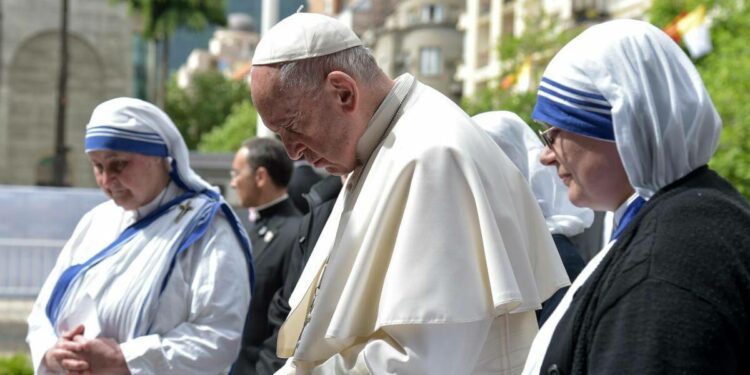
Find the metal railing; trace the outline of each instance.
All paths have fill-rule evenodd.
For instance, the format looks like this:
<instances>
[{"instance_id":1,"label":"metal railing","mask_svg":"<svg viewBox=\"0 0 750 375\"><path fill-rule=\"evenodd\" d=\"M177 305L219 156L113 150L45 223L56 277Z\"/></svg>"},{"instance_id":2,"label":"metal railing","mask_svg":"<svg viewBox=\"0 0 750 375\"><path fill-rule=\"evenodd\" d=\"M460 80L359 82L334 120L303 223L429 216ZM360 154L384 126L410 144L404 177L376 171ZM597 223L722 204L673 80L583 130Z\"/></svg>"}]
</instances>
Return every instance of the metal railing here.
<instances>
[{"instance_id":1,"label":"metal railing","mask_svg":"<svg viewBox=\"0 0 750 375\"><path fill-rule=\"evenodd\" d=\"M0 238L0 298L35 298L55 263L60 251L65 244L65 240L14 238Z\"/></svg>"}]
</instances>

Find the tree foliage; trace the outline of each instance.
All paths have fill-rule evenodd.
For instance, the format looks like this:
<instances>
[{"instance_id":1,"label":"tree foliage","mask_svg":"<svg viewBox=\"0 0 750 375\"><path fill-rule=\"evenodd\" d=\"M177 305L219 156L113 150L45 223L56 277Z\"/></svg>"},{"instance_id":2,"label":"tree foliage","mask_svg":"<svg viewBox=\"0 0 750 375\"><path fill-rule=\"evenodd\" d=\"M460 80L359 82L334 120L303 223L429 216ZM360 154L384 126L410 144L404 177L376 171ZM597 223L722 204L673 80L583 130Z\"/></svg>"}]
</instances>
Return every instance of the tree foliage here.
<instances>
[{"instance_id":1,"label":"tree foliage","mask_svg":"<svg viewBox=\"0 0 750 375\"><path fill-rule=\"evenodd\" d=\"M8 357L0 357L0 375L31 375L35 372L32 367L31 362L28 357L23 354L18 353Z\"/></svg>"},{"instance_id":2,"label":"tree foliage","mask_svg":"<svg viewBox=\"0 0 750 375\"><path fill-rule=\"evenodd\" d=\"M750 90L750 38L750 5L746 5L747 1L727 0L654 0L649 13L649 21L659 27L664 27L681 12L688 12L703 4L714 15L711 31L711 36L714 47L712 52L695 63L724 122L720 143L710 165L733 183L744 196L750 199L750 107L741 100ZM499 80L508 73L514 72L526 56L532 56L535 69L532 69L532 78L536 83L548 61L566 42L579 33L580 28L558 35L558 21L543 12L531 13L525 22L529 27L521 36L501 39L500 55L503 59L503 72L492 85L473 96L462 100L462 107L471 114L494 110L507 110L515 112L532 125L530 115L536 99L534 94L500 89Z\"/></svg>"},{"instance_id":3,"label":"tree foliage","mask_svg":"<svg viewBox=\"0 0 750 375\"><path fill-rule=\"evenodd\" d=\"M151 100L161 107L164 106L167 88L169 52L169 40L171 36L178 28L183 27L193 30L202 30L210 24L219 25L226 25L226 0L109 0L127 3L130 14L138 21L141 35L144 39L153 42L161 42L161 61L155 65L160 65L160 75L151 79L158 78L158 82L153 86L159 90L154 93ZM154 60L158 62L158 56L154 53Z\"/></svg>"},{"instance_id":4,"label":"tree foliage","mask_svg":"<svg viewBox=\"0 0 750 375\"><path fill-rule=\"evenodd\" d=\"M582 27L565 25L556 14L550 14L543 8L541 0L529 0L525 3L528 9L524 17L525 28L522 34L517 36L507 34L502 36L498 47L498 51L503 63L502 76L516 71L525 58L532 58L534 65L542 68L546 66L551 59L565 44L576 36L582 31Z\"/></svg>"},{"instance_id":5,"label":"tree foliage","mask_svg":"<svg viewBox=\"0 0 750 375\"><path fill-rule=\"evenodd\" d=\"M209 24L226 25L226 0L120 0L127 3L130 13L136 15L140 22L142 36L147 40L162 39L171 35L179 27L185 27L195 30L202 30Z\"/></svg>"},{"instance_id":6,"label":"tree foliage","mask_svg":"<svg viewBox=\"0 0 750 375\"><path fill-rule=\"evenodd\" d=\"M198 150L204 152L234 152L239 149L244 140L253 137L256 133L257 112L249 100L234 105L232 111L221 126L216 127L204 135L198 145Z\"/></svg>"},{"instance_id":7,"label":"tree foliage","mask_svg":"<svg viewBox=\"0 0 750 375\"><path fill-rule=\"evenodd\" d=\"M530 58L532 62L531 77L533 83L532 88L538 84L543 69L558 50L582 31L582 27L566 27L556 14L550 14L543 8L541 0L529 0L526 6L528 11L524 16L525 30L519 35L503 35L499 41L498 50L501 61L501 73L485 88L480 90L472 97L464 97L460 105L471 115L484 112L498 110L508 110L516 113L529 124L534 126L531 120L531 113L536 100L536 93L531 90L526 92L509 89L502 89L500 82L502 78L517 72L525 59Z\"/></svg>"},{"instance_id":8,"label":"tree foliage","mask_svg":"<svg viewBox=\"0 0 750 375\"><path fill-rule=\"evenodd\" d=\"M224 77L220 72L214 71L193 74L190 87L182 89L178 86L174 77L170 81L168 88L165 110L173 120L183 136L189 149L194 150L201 141L204 135L224 123L235 105L245 102L250 103L249 89L245 82L230 80Z\"/></svg>"},{"instance_id":9,"label":"tree foliage","mask_svg":"<svg viewBox=\"0 0 750 375\"><path fill-rule=\"evenodd\" d=\"M714 14L711 30L711 37L714 48L712 52L695 62L697 68L700 73L724 124L718 149L710 163L711 167L731 181L744 196L750 199L750 108L741 98L746 97L750 87L750 11L750 7L736 0L654 0L650 13L652 23L662 28L682 11L687 12L702 4L706 6L710 13Z\"/></svg>"},{"instance_id":10,"label":"tree foliage","mask_svg":"<svg viewBox=\"0 0 750 375\"><path fill-rule=\"evenodd\" d=\"M536 93L531 91L518 93L510 90L503 90L499 88L488 88L481 89L473 98L462 98L461 106L468 114L473 115L485 112L501 110L511 111L517 114L528 124L533 125L531 117L531 113L536 102Z\"/></svg>"}]
</instances>

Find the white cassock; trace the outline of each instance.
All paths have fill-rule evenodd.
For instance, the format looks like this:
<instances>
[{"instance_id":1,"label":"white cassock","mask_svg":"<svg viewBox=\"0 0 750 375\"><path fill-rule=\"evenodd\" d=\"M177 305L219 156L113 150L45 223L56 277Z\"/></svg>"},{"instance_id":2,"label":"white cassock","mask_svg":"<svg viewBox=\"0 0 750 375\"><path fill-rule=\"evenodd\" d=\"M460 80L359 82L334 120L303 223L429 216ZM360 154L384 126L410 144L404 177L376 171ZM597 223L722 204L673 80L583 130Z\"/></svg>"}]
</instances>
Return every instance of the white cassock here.
<instances>
[{"instance_id":1,"label":"white cassock","mask_svg":"<svg viewBox=\"0 0 750 375\"><path fill-rule=\"evenodd\" d=\"M172 242L179 239L179 230L199 211L195 209L182 213L176 206L136 236L144 236L149 247L124 249L106 258L90 269L70 289L54 327L45 311L50 297L61 274L72 265L85 262L116 239L127 226L183 192L172 183L152 202L134 211L125 211L110 200L94 208L83 217L65 246L39 294L29 318L28 340L36 373L51 373L42 363L45 352L59 340L56 334L75 327L65 326L67 321L76 324L74 317L88 301L95 300L95 314L101 329L99 336L112 338L119 343L128 367L133 374L216 374L227 370L238 354L244 322L250 299L247 262L236 236L223 214L215 216L203 237L188 247L177 262L161 295L153 297L165 275L163 267L155 265L163 261L160 253L170 248ZM200 196L189 200L194 208L199 205ZM151 230L160 234L149 238Z\"/></svg>"},{"instance_id":2,"label":"white cassock","mask_svg":"<svg viewBox=\"0 0 750 375\"><path fill-rule=\"evenodd\" d=\"M351 173L289 302L293 309L280 333L278 353L293 356L278 373L471 374L519 374L537 328L534 310L558 289L570 284L537 203L525 180L501 150L450 100L406 74L400 77L369 123L357 147L357 157L363 164Z\"/></svg>"}]
</instances>

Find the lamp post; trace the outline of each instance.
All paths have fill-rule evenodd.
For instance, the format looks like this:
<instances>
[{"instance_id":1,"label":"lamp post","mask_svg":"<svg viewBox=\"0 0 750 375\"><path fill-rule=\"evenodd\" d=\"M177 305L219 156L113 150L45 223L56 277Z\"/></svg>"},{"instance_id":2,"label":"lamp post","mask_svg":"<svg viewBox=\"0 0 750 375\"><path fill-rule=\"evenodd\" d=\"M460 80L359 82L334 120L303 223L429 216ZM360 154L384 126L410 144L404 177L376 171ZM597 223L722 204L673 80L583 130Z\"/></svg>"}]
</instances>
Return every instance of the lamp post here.
<instances>
[{"instance_id":1,"label":"lamp post","mask_svg":"<svg viewBox=\"0 0 750 375\"><path fill-rule=\"evenodd\" d=\"M278 0L263 0L261 10L261 39L270 28L278 22L279 14L279 4ZM259 114L257 116L256 128L258 137L268 137L272 136L272 132L265 126Z\"/></svg>"}]
</instances>

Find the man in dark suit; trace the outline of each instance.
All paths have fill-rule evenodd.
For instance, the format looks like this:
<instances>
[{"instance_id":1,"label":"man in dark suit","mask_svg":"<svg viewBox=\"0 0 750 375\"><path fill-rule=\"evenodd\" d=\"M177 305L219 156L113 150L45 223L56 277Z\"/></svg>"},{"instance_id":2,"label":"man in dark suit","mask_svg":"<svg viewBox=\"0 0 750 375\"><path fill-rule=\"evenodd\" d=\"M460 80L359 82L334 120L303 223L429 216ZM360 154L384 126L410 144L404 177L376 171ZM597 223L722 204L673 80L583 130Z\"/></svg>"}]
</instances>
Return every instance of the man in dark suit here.
<instances>
[{"instance_id":1,"label":"man in dark suit","mask_svg":"<svg viewBox=\"0 0 750 375\"><path fill-rule=\"evenodd\" d=\"M330 215L337 197L342 187L342 179L338 176L327 176L311 187L310 191L304 197L309 208L308 213L303 216L298 233L298 241L295 242L291 257L290 266L283 287L276 292L268 309L268 323L272 330L272 334L266 341L264 346L260 352L260 358L257 367L259 374L272 374L282 367L286 359L281 359L276 356L276 344L279 330L291 310L288 301L324 227Z\"/></svg>"},{"instance_id":2,"label":"man in dark suit","mask_svg":"<svg viewBox=\"0 0 750 375\"><path fill-rule=\"evenodd\" d=\"M254 214L254 220L250 225L248 232L253 248L256 283L244 329L242 348L233 369L233 374L258 374L257 366L261 345L273 332L268 323L268 307L275 292L283 286L284 278L289 269L292 248L296 240L301 218L299 212L288 197L287 188L292 172L292 164L280 141L269 138L255 138L245 142L235 156L232 166L232 176L231 187L236 191L242 206L250 209Z\"/></svg>"}]
</instances>

